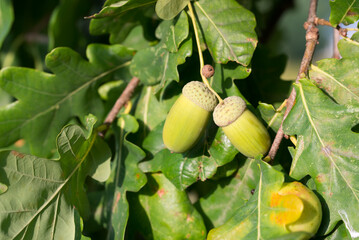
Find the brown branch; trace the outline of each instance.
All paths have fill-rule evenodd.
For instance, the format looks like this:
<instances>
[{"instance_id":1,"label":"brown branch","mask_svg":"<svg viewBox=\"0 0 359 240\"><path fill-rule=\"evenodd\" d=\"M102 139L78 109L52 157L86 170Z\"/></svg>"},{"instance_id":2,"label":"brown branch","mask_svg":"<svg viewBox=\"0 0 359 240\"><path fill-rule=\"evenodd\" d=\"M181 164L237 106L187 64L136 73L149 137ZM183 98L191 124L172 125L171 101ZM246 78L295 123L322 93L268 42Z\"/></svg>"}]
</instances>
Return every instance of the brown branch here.
<instances>
[{"instance_id":1,"label":"brown branch","mask_svg":"<svg viewBox=\"0 0 359 240\"><path fill-rule=\"evenodd\" d=\"M333 58L340 59L340 53L338 47L338 43L340 38L340 34L338 30L336 29L334 29L333 32Z\"/></svg>"},{"instance_id":2,"label":"brown branch","mask_svg":"<svg viewBox=\"0 0 359 240\"><path fill-rule=\"evenodd\" d=\"M135 89L139 83L139 79L137 77L133 77L117 100L111 110L108 114L103 124L107 127L102 131L100 132L100 136L104 136L107 131L109 127L115 119L117 115L123 106L128 102L132 95Z\"/></svg>"},{"instance_id":3,"label":"brown branch","mask_svg":"<svg viewBox=\"0 0 359 240\"><path fill-rule=\"evenodd\" d=\"M304 25L306 32L306 48L303 56L298 74L295 82L298 83L300 79L306 76L309 66L313 57L314 51L319 37L318 30L316 27L316 20L317 0L311 0L310 4L308 17L307 21ZM293 106L295 102L296 92L294 88L293 88L289 97L287 100L287 107L280 127L277 133L270 150L269 149L268 157L273 160L279 148L281 142L283 138L284 134L282 126L284 121L288 115Z\"/></svg>"},{"instance_id":4,"label":"brown branch","mask_svg":"<svg viewBox=\"0 0 359 240\"><path fill-rule=\"evenodd\" d=\"M346 37L347 35L348 29L342 28L338 25L336 26L338 27L335 27L328 21L324 19L321 19L316 17L315 20L315 24L318 25L328 26L338 30L340 35L343 35L341 36Z\"/></svg>"}]
</instances>

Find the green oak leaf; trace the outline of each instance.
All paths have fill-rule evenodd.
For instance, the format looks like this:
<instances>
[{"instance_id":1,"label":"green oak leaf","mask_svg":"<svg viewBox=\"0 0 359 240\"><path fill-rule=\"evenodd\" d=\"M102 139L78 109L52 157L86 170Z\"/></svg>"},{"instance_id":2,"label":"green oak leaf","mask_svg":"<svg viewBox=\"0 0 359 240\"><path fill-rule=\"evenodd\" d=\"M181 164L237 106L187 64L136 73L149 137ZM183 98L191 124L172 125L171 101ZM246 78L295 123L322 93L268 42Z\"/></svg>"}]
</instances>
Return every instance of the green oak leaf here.
<instances>
[{"instance_id":1,"label":"green oak leaf","mask_svg":"<svg viewBox=\"0 0 359 240\"><path fill-rule=\"evenodd\" d=\"M32 69L17 67L11 67L0 70L0 84L1 88L16 98L16 101L0 109L0 146L5 147L20 139L25 139L30 145L31 153L40 156L49 156L55 147L54 139L63 126L76 116L83 120L85 115L92 113L101 119L103 115L103 104L98 95L96 88L99 83L112 74L117 75L128 74L128 70L124 70L128 65L133 51L119 45L108 46L97 44L88 46L87 53L89 61L84 60L79 54L68 48L56 48L46 56L46 64L53 74L43 72Z\"/></svg>"},{"instance_id":2,"label":"green oak leaf","mask_svg":"<svg viewBox=\"0 0 359 240\"><path fill-rule=\"evenodd\" d=\"M146 85L154 85L160 83L160 84L156 89L156 93L165 86L167 82L172 80L179 81L179 74L177 68L177 66L184 63L186 58L192 55L192 39L188 38L189 30L188 18L186 13L182 12L178 17L172 20L164 21L160 24L156 30L156 36L161 39L160 43L152 47L143 49L137 52L133 59L130 68L132 75L138 77Z\"/></svg>"},{"instance_id":3,"label":"green oak leaf","mask_svg":"<svg viewBox=\"0 0 359 240\"><path fill-rule=\"evenodd\" d=\"M256 25L255 17L251 12L240 5L234 0L202 0L194 3L194 7L197 15L200 29L201 29L204 40L213 58L216 63L226 63L229 61L234 61L247 67L250 62L258 41L257 36L254 29Z\"/></svg>"},{"instance_id":4,"label":"green oak leaf","mask_svg":"<svg viewBox=\"0 0 359 240\"><path fill-rule=\"evenodd\" d=\"M169 20L173 18L183 10L187 5L190 1L191 0L158 0L155 8L157 15L161 18L167 20Z\"/></svg>"},{"instance_id":5,"label":"green oak leaf","mask_svg":"<svg viewBox=\"0 0 359 240\"><path fill-rule=\"evenodd\" d=\"M304 233L289 233L285 226L281 226L274 223L270 218L271 214L281 210L280 208L276 209L270 206L270 204L272 193L279 191L279 190L284 182L284 175L270 166L270 165L262 161L254 160L259 174L259 178L258 183L252 197L241 207L235 211L232 217L222 225L211 230L208 235L207 239L213 240L216 239L267 239L302 239L308 234Z\"/></svg>"},{"instance_id":6,"label":"green oak leaf","mask_svg":"<svg viewBox=\"0 0 359 240\"><path fill-rule=\"evenodd\" d=\"M163 43L166 45L166 49L171 52L177 52L179 49L180 44L188 37L189 31L189 25L188 18L186 12L182 12L180 15L173 20L169 21L162 21L156 30L156 37L160 39L161 39L161 43Z\"/></svg>"},{"instance_id":7,"label":"green oak leaf","mask_svg":"<svg viewBox=\"0 0 359 240\"><path fill-rule=\"evenodd\" d=\"M231 143L227 136L223 132L222 128L218 128L215 136L208 150L209 153L212 159L213 158L214 159L218 166L222 166L227 163L231 162L234 158L237 155L238 151Z\"/></svg>"},{"instance_id":8,"label":"green oak leaf","mask_svg":"<svg viewBox=\"0 0 359 240\"><path fill-rule=\"evenodd\" d=\"M184 63L186 58L192 55L192 39L190 38L185 40L179 48L178 52L173 53L169 52L163 43L159 43L159 44L153 47L144 49L137 52L133 59L131 63L130 70L132 74L140 79L143 84L148 85L154 85L160 83L158 90L164 87L167 82L172 80L179 81L179 76L177 66Z\"/></svg>"},{"instance_id":9,"label":"green oak leaf","mask_svg":"<svg viewBox=\"0 0 359 240\"><path fill-rule=\"evenodd\" d=\"M329 2L330 3L331 11L329 19L330 22L335 28L338 24L343 23L346 25L356 22L359 18L359 1L357 0L334 0Z\"/></svg>"},{"instance_id":10,"label":"green oak leaf","mask_svg":"<svg viewBox=\"0 0 359 240\"><path fill-rule=\"evenodd\" d=\"M52 49L56 47L63 46L69 47L73 49L78 49L80 40L84 40L84 36L82 36L79 28L78 27L78 21L83 18L84 15L86 15L91 6L88 0L62 0L53 12L50 19L48 31L49 35L49 45L48 49Z\"/></svg>"},{"instance_id":11,"label":"green oak leaf","mask_svg":"<svg viewBox=\"0 0 359 240\"><path fill-rule=\"evenodd\" d=\"M359 57L359 42L357 36L358 38L359 34L357 33L355 33L350 40L350 38L345 38L341 39L338 43L338 47L340 54L342 57L343 58L350 58Z\"/></svg>"},{"instance_id":12,"label":"green oak leaf","mask_svg":"<svg viewBox=\"0 0 359 240\"><path fill-rule=\"evenodd\" d=\"M164 149L156 154L151 161L143 162L139 165L141 169L146 172L154 172L161 171L179 190L183 190L198 180L204 181L208 178L212 177L215 173L217 166L213 158L210 158L206 156L191 157L187 156L183 156L182 154L172 153L167 149Z\"/></svg>"},{"instance_id":13,"label":"green oak leaf","mask_svg":"<svg viewBox=\"0 0 359 240\"><path fill-rule=\"evenodd\" d=\"M143 25L139 25L130 30L130 31L124 41L121 42L121 45L131 48L135 49L137 51L146 48L150 47L153 43L148 41L145 37L144 34L144 30L142 26Z\"/></svg>"},{"instance_id":14,"label":"green oak leaf","mask_svg":"<svg viewBox=\"0 0 359 240\"><path fill-rule=\"evenodd\" d=\"M225 92L225 88L229 85L231 85L232 81L238 79L243 79L247 77L248 77L251 72L251 68L242 66L242 65L232 62L230 62L226 64L220 64L216 63L215 66L215 73L211 79L210 80L212 87L217 93L222 94Z\"/></svg>"},{"instance_id":15,"label":"green oak leaf","mask_svg":"<svg viewBox=\"0 0 359 240\"><path fill-rule=\"evenodd\" d=\"M145 137L148 131L152 131L154 128L165 120L170 109L174 103L178 96L176 95L171 98L167 99L158 100L155 94L157 86L144 86L141 92L140 98L138 100L137 106L134 114L136 118L142 122L145 128L142 130L144 131L143 136Z\"/></svg>"},{"instance_id":16,"label":"green oak leaf","mask_svg":"<svg viewBox=\"0 0 359 240\"><path fill-rule=\"evenodd\" d=\"M206 229L202 217L196 210L191 203L185 191L179 191L162 173L154 173L148 176L148 182L142 190L135 196L130 198L131 200L132 220L132 226L137 236L140 235L144 239L161 239L165 240L170 239L176 240L189 239L198 240L205 239L206 235ZM129 239L135 239L134 237Z\"/></svg>"},{"instance_id":17,"label":"green oak leaf","mask_svg":"<svg viewBox=\"0 0 359 240\"><path fill-rule=\"evenodd\" d=\"M326 92L339 103L345 105L355 107L359 107L359 78L355 71L351 70L359 68L359 55L355 56L358 51L359 53L359 43L349 39L340 40L340 52L344 53L342 59L324 59L317 62L317 66L312 65L310 73L310 79L314 81L318 87L322 88Z\"/></svg>"},{"instance_id":18,"label":"green oak leaf","mask_svg":"<svg viewBox=\"0 0 359 240\"><path fill-rule=\"evenodd\" d=\"M152 15L154 14L154 10L153 6L156 2L156 0L117 0L109 1L109 0L104 4L104 8L100 12L89 17L92 18L89 29L91 34L95 35L99 35L109 33L110 35L110 43L120 43L125 40L129 33L137 26L146 22L152 21Z\"/></svg>"},{"instance_id":19,"label":"green oak leaf","mask_svg":"<svg viewBox=\"0 0 359 240\"><path fill-rule=\"evenodd\" d=\"M348 229L353 237L358 235L359 229L359 220L356 213L359 211L359 192L357 187L359 183L359 168L357 162L359 159L359 150L358 145L359 139L359 135L351 130L352 127L359 123L359 108L346 107L335 103L317 87L307 79L302 79L295 87L297 94L294 107L289 114L284 123L283 129L286 134L291 135L297 135L298 143L295 151L293 154L293 160L290 172L290 176L296 179L300 179L309 174L314 180L317 190L323 197L329 209L330 214L329 218L330 222L326 232L330 232L339 220L343 220Z\"/></svg>"},{"instance_id":20,"label":"green oak leaf","mask_svg":"<svg viewBox=\"0 0 359 240\"><path fill-rule=\"evenodd\" d=\"M127 192L137 192L144 186L147 181L145 174L141 172L137 165L145 156L145 153L137 146L127 140L127 135L138 131L138 122L132 115L122 115L118 121L118 126L115 127L116 141L116 154L112 165L112 169L110 177L106 183L106 192L105 199L107 210L107 218L109 230L108 233L108 239L124 239L129 213L129 204L126 197Z\"/></svg>"},{"instance_id":21,"label":"green oak leaf","mask_svg":"<svg viewBox=\"0 0 359 240\"><path fill-rule=\"evenodd\" d=\"M223 224L236 213L236 210L244 205L249 200L252 195L252 191L256 188L259 178L259 171L257 163L254 159L246 159L245 161L241 161L239 170L233 177L219 180L220 181L213 181L209 180L205 182L199 182L194 186L198 189L200 196L199 200L195 205L198 210L210 221L206 223L207 229L217 227Z\"/></svg>"},{"instance_id":22,"label":"green oak leaf","mask_svg":"<svg viewBox=\"0 0 359 240\"><path fill-rule=\"evenodd\" d=\"M273 105L259 102L258 109L260 112L261 116L265 122L269 125L267 126L271 128L276 132L279 130L280 126L282 123L283 115L284 117L285 108L280 111L276 109Z\"/></svg>"},{"instance_id":23,"label":"green oak leaf","mask_svg":"<svg viewBox=\"0 0 359 240\"><path fill-rule=\"evenodd\" d=\"M4 0L0 1L0 49L5 38L10 30L12 23L14 19L13 7L12 6L11 0Z\"/></svg>"},{"instance_id":24,"label":"green oak leaf","mask_svg":"<svg viewBox=\"0 0 359 240\"><path fill-rule=\"evenodd\" d=\"M81 216L88 217L88 201L85 193L84 184L87 176L92 176L95 180L106 181L110 172L110 163L111 153L108 147L92 128L95 122L95 118L90 116L86 119L88 129L86 134L77 124L65 127L58 136L57 143L60 158L56 160L51 160L24 154L14 151L0 151L0 158L0 181L8 187L7 192L0 194L0 220L2 228L0 239L74 239L78 219L76 211L80 212Z\"/></svg>"}]
</instances>

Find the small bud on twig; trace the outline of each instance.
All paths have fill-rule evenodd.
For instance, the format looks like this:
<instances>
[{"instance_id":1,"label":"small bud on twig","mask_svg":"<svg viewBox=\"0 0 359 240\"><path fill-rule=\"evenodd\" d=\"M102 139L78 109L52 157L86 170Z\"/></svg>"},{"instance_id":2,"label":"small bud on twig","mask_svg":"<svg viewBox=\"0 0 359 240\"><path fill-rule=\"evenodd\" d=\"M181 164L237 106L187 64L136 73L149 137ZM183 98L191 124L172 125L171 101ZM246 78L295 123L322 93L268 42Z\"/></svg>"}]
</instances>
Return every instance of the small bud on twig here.
<instances>
[{"instance_id":1,"label":"small bud on twig","mask_svg":"<svg viewBox=\"0 0 359 240\"><path fill-rule=\"evenodd\" d=\"M214 69L211 65L207 64L205 65L204 65L202 69L202 73L204 77L209 78L213 76L215 71L214 70Z\"/></svg>"}]
</instances>

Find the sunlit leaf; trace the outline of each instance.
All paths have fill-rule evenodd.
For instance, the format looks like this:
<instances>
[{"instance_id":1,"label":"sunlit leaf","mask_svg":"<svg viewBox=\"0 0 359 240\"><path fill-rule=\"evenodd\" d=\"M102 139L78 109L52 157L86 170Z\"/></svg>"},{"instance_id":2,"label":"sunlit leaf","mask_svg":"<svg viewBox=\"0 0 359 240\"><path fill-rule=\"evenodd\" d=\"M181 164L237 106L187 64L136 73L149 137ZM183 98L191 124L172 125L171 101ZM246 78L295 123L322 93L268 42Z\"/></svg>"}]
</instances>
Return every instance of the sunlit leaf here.
<instances>
[{"instance_id":1,"label":"sunlit leaf","mask_svg":"<svg viewBox=\"0 0 359 240\"><path fill-rule=\"evenodd\" d=\"M273 130L277 132L282 122L283 116L284 116L285 108L279 111L280 110L275 109L273 105L264 103L259 103L258 108L261 114L261 117L265 120L268 125L268 127L272 128Z\"/></svg>"},{"instance_id":2,"label":"sunlit leaf","mask_svg":"<svg viewBox=\"0 0 359 240\"><path fill-rule=\"evenodd\" d=\"M213 57L215 62L220 63L226 63L229 61L234 61L243 65L246 66L250 63L254 50L257 44L257 37L254 30L256 23L254 15L249 11L240 5L234 0L202 0L194 3L194 5L202 33L206 44Z\"/></svg>"},{"instance_id":3,"label":"sunlit leaf","mask_svg":"<svg viewBox=\"0 0 359 240\"><path fill-rule=\"evenodd\" d=\"M191 0L158 0L156 4L156 12L159 17L163 19L168 20L174 18L179 12L183 10L190 1Z\"/></svg>"},{"instance_id":4,"label":"sunlit leaf","mask_svg":"<svg viewBox=\"0 0 359 240\"><path fill-rule=\"evenodd\" d=\"M329 19L331 24L335 27L336 26L340 23L343 23L347 25L356 22L359 18L359 1L355 0L335 0L328 2L330 3L331 11Z\"/></svg>"},{"instance_id":5,"label":"sunlit leaf","mask_svg":"<svg viewBox=\"0 0 359 240\"><path fill-rule=\"evenodd\" d=\"M359 57L359 50L358 33L354 33L356 34L353 34L352 38L347 38L341 39L338 43L338 48L340 52L340 55L344 58L348 58Z\"/></svg>"},{"instance_id":6,"label":"sunlit leaf","mask_svg":"<svg viewBox=\"0 0 359 240\"><path fill-rule=\"evenodd\" d=\"M310 72L310 79L314 81L318 87L322 88L326 92L335 99L338 103L354 107L359 107L359 77L356 71L352 71L352 69L357 69L359 66L359 57L355 55L355 51L359 51L359 43L355 41L351 40L342 40L341 48L341 53L344 53L342 59L324 59L318 62L317 61L317 66L312 65L312 69Z\"/></svg>"},{"instance_id":7,"label":"sunlit leaf","mask_svg":"<svg viewBox=\"0 0 359 240\"><path fill-rule=\"evenodd\" d=\"M253 195L244 206L236 210L233 216L222 225L210 231L207 238L208 240L221 239L298 239L302 239L307 234L303 233L290 233L285 226L277 223L270 217L274 214L277 214L285 212L290 209L274 206L271 202L272 196L280 190L284 180L283 174L275 170L269 165L261 161L254 161L257 165L257 170L259 164L260 174L259 181Z\"/></svg>"},{"instance_id":8,"label":"sunlit leaf","mask_svg":"<svg viewBox=\"0 0 359 240\"><path fill-rule=\"evenodd\" d=\"M300 179L309 174L314 179L317 190L325 200L328 206L330 215L329 220L329 225L326 232L330 232L339 220L343 220L352 237L357 236L358 232L359 221L356 214L359 210L359 193L357 187L359 183L359 168L357 163L359 154L358 141L359 143L359 135L351 130L352 127L359 123L359 108L349 108L335 103L319 89L308 80L304 79L294 86L297 92L296 103L285 121L284 128L285 133L291 135L297 135L298 141L294 155L290 175L296 179Z\"/></svg>"}]
</instances>

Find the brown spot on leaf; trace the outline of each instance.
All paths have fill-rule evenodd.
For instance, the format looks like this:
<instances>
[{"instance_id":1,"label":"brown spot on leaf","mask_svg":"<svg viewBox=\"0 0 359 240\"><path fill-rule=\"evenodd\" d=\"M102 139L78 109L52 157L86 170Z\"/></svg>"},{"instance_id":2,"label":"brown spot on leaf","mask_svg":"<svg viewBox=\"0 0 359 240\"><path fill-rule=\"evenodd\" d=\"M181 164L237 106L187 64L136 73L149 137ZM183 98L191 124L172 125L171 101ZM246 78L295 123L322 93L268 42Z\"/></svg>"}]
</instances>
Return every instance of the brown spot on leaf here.
<instances>
[{"instance_id":1,"label":"brown spot on leaf","mask_svg":"<svg viewBox=\"0 0 359 240\"><path fill-rule=\"evenodd\" d=\"M324 146L326 147L322 147L322 149L321 149L324 153L326 156L330 156L331 154L331 148L328 146Z\"/></svg>"},{"instance_id":2,"label":"brown spot on leaf","mask_svg":"<svg viewBox=\"0 0 359 240\"><path fill-rule=\"evenodd\" d=\"M140 178L140 174L138 173L135 175L136 179L139 179Z\"/></svg>"},{"instance_id":3,"label":"brown spot on leaf","mask_svg":"<svg viewBox=\"0 0 359 240\"><path fill-rule=\"evenodd\" d=\"M193 217L189 214L187 214L187 216L186 221L189 222L193 222L194 221Z\"/></svg>"},{"instance_id":4,"label":"brown spot on leaf","mask_svg":"<svg viewBox=\"0 0 359 240\"><path fill-rule=\"evenodd\" d=\"M163 189L159 189L157 192L158 195L161 199L162 197L162 196L166 194L166 191Z\"/></svg>"},{"instance_id":5,"label":"brown spot on leaf","mask_svg":"<svg viewBox=\"0 0 359 240\"><path fill-rule=\"evenodd\" d=\"M16 157L20 158L24 158L25 155L16 151L11 151L11 155L12 154Z\"/></svg>"},{"instance_id":6,"label":"brown spot on leaf","mask_svg":"<svg viewBox=\"0 0 359 240\"><path fill-rule=\"evenodd\" d=\"M318 177L317 175L316 180L320 183L324 182L325 178L323 175L324 174L318 174Z\"/></svg>"},{"instance_id":7,"label":"brown spot on leaf","mask_svg":"<svg viewBox=\"0 0 359 240\"><path fill-rule=\"evenodd\" d=\"M186 236L186 239L188 239L192 236L191 235L189 232Z\"/></svg>"},{"instance_id":8,"label":"brown spot on leaf","mask_svg":"<svg viewBox=\"0 0 359 240\"><path fill-rule=\"evenodd\" d=\"M121 193L117 193L114 205L113 206L112 212L115 212L116 206L117 208L118 203L121 198Z\"/></svg>"},{"instance_id":9,"label":"brown spot on leaf","mask_svg":"<svg viewBox=\"0 0 359 240\"><path fill-rule=\"evenodd\" d=\"M316 82L319 87L321 87L323 80L323 78L319 76L316 76L311 78Z\"/></svg>"}]
</instances>

